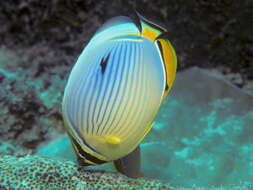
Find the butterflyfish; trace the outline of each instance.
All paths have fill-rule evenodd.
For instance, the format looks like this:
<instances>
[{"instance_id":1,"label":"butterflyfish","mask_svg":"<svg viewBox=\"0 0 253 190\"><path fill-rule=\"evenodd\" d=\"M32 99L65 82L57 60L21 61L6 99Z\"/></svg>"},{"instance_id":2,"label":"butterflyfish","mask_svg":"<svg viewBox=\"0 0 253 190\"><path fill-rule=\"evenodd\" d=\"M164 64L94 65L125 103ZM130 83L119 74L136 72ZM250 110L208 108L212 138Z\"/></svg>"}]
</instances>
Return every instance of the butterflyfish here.
<instances>
[{"instance_id":1,"label":"butterflyfish","mask_svg":"<svg viewBox=\"0 0 253 190\"><path fill-rule=\"evenodd\" d=\"M168 94L172 86L175 76L177 64L177 59L175 51L166 36L167 30L164 28L150 21L138 14L138 21L125 16L114 17L101 26L91 39L80 55L72 69L65 88L62 104L62 111L65 127L74 149L76 153L78 162L84 166L101 164L112 161L118 171L130 177L135 178L140 175L140 143L151 128L154 119L162 102Z\"/></svg>"}]
</instances>

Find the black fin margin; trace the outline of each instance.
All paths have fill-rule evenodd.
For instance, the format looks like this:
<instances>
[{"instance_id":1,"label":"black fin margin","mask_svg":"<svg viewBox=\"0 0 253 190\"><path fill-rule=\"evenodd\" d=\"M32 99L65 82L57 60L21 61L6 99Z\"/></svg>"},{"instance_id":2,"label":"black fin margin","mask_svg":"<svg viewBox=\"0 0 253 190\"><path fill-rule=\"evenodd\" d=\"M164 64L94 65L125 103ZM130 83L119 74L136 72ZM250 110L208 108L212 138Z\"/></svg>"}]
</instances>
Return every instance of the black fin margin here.
<instances>
[{"instance_id":1,"label":"black fin margin","mask_svg":"<svg viewBox=\"0 0 253 190\"><path fill-rule=\"evenodd\" d=\"M69 136L73 145L74 146L76 147L75 151L77 156L77 160L79 164L83 166L88 166L92 164L90 164L86 162L85 163L85 159L92 162L96 164L102 164L107 162L102 160L101 160L91 155L83 150L79 144L74 138Z\"/></svg>"},{"instance_id":2,"label":"black fin margin","mask_svg":"<svg viewBox=\"0 0 253 190\"><path fill-rule=\"evenodd\" d=\"M144 22L148 25L152 27L153 28L154 28L162 33L166 33L168 31L166 29L161 26L159 26L159 25L154 23L154 22L147 19L146 18L136 11L137 16L138 14L139 20L140 20Z\"/></svg>"},{"instance_id":3,"label":"black fin margin","mask_svg":"<svg viewBox=\"0 0 253 190\"><path fill-rule=\"evenodd\" d=\"M160 50L164 65L165 71L166 75L165 73L166 82L165 91L167 91L169 87L167 81L167 72L166 68L165 63L164 55L161 43L158 39L157 43L159 50ZM158 38L159 39L165 39L161 37L162 38ZM162 35L163 34L159 35L158 37ZM156 39L157 41L157 37Z\"/></svg>"},{"instance_id":4,"label":"black fin margin","mask_svg":"<svg viewBox=\"0 0 253 190\"><path fill-rule=\"evenodd\" d=\"M134 10L132 15L128 17L130 17L130 18L137 27L141 34L142 32L142 28L140 18L140 14L135 10Z\"/></svg>"},{"instance_id":5,"label":"black fin margin","mask_svg":"<svg viewBox=\"0 0 253 190\"><path fill-rule=\"evenodd\" d=\"M157 36L155 40L162 39L170 40L169 39L169 33L167 31L162 33L158 36Z\"/></svg>"}]
</instances>

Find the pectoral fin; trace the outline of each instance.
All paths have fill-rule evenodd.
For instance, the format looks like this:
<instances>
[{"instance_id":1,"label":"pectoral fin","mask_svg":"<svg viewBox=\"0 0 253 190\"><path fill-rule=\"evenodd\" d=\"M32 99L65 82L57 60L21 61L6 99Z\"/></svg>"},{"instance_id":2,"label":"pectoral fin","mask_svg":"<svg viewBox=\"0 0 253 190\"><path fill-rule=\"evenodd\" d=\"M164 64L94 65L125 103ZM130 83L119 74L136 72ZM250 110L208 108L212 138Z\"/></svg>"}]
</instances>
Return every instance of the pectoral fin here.
<instances>
[{"instance_id":1,"label":"pectoral fin","mask_svg":"<svg viewBox=\"0 0 253 190\"><path fill-rule=\"evenodd\" d=\"M136 178L140 176L140 165L141 167L140 160L141 162L140 153L140 147L138 146L135 150L124 157L118 160L114 161L114 165L118 172L119 172L127 176L132 178Z\"/></svg>"}]
</instances>

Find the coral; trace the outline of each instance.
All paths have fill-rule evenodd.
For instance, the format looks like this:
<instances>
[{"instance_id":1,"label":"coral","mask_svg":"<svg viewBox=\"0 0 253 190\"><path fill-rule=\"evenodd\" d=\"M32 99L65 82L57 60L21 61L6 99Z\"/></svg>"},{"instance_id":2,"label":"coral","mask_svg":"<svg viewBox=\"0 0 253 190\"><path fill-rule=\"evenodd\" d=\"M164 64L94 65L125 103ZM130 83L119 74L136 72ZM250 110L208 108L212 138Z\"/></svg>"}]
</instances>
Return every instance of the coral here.
<instances>
[{"instance_id":1,"label":"coral","mask_svg":"<svg viewBox=\"0 0 253 190\"><path fill-rule=\"evenodd\" d=\"M191 188L176 187L158 180L144 178L132 179L117 173L107 172L100 170L85 170L74 163L70 161L66 161L46 158L44 157L27 155L23 157L18 157L6 155L0 155L0 190L11 190L15 189L22 190L91 190L101 190L105 189L107 190L111 189L126 190L195 190L247 190L252 190L253 184L251 183L241 183L240 186L219 187L205 188L194 186Z\"/></svg>"},{"instance_id":2,"label":"coral","mask_svg":"<svg viewBox=\"0 0 253 190\"><path fill-rule=\"evenodd\" d=\"M70 161L65 161L50 159L42 157L36 156L27 156L23 157L5 156L1 155L0 158L0 189L17 189L21 190L23 189L27 190L32 189L60 190L61 189L72 190L105 189L123 189L127 190L148 189L173 189L170 184L164 183L160 181L156 180L150 180L142 178L136 180L128 178L120 174L112 173L108 173L104 171L86 170L86 171L82 168Z\"/></svg>"},{"instance_id":3,"label":"coral","mask_svg":"<svg viewBox=\"0 0 253 190\"><path fill-rule=\"evenodd\" d=\"M7 142L1 142L0 140L0 155L3 154L1 155L8 154L6 155L11 155L15 154L16 151L17 153L17 148Z\"/></svg>"}]
</instances>

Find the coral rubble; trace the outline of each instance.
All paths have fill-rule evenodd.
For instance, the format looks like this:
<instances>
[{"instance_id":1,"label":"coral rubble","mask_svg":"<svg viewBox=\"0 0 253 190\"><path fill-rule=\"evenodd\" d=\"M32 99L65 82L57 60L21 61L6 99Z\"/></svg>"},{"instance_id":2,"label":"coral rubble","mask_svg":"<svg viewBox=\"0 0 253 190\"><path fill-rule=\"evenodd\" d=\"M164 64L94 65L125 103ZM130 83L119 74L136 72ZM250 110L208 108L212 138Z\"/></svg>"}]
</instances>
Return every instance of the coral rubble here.
<instances>
[{"instance_id":1,"label":"coral rubble","mask_svg":"<svg viewBox=\"0 0 253 190\"><path fill-rule=\"evenodd\" d=\"M65 189L74 190L74 189L78 190L115 189L123 189L127 190L146 189L172 189L171 185L162 182L158 180L148 180L143 178L137 179L131 179L124 176L120 174L112 173L108 173L104 171L86 170L86 171L82 168L70 161L64 161L35 156L16 157L12 156L0 156L0 189L20 189L18 190L26 189L24 190L32 189L61 190Z\"/></svg>"}]
</instances>

